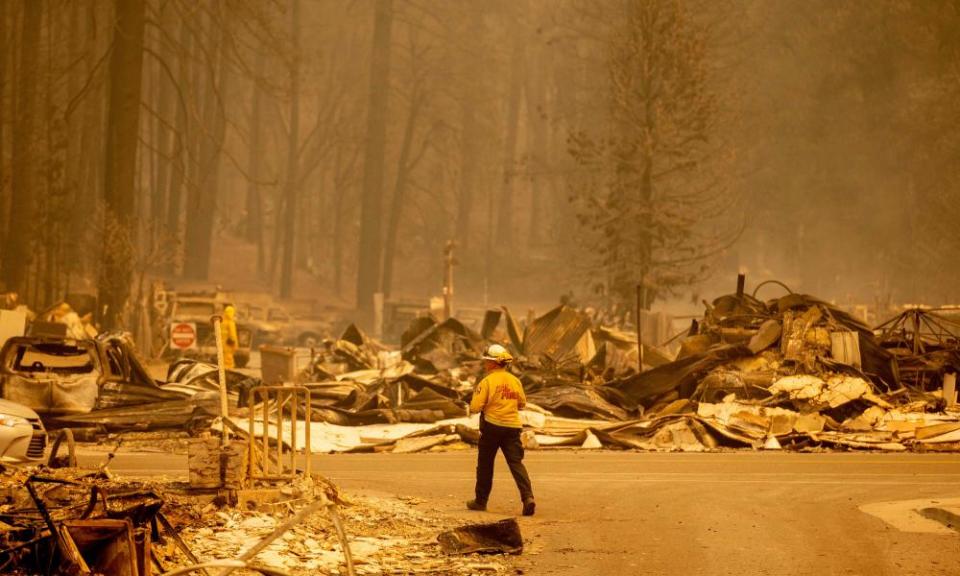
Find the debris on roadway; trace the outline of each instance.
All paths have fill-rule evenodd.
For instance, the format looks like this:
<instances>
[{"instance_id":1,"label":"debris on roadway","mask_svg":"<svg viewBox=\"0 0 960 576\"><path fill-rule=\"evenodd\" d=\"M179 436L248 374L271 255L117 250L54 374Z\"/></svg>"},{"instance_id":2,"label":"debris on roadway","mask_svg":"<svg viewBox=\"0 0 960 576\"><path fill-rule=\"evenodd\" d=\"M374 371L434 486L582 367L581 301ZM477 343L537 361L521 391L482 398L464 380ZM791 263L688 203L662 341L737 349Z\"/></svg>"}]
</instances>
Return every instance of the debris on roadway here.
<instances>
[{"instance_id":1,"label":"debris on roadway","mask_svg":"<svg viewBox=\"0 0 960 576\"><path fill-rule=\"evenodd\" d=\"M0 473L0 489L5 497L0 505L0 572L7 574L110 574L114 576L140 576L171 573L190 566L205 565L211 574L228 567L246 567L260 573L300 575L315 574L506 573L507 565L501 557L445 556L438 538L453 522L404 499L343 495L326 479L301 477L289 482L237 490L214 489L198 490L185 483L162 478L146 479L122 478L111 474L108 469L42 468L10 469ZM344 554L342 540L348 541L349 554Z\"/></svg>"},{"instance_id":2,"label":"debris on roadway","mask_svg":"<svg viewBox=\"0 0 960 576\"><path fill-rule=\"evenodd\" d=\"M510 518L495 522L465 525L442 533L437 537L443 551L449 554L496 553L519 554L523 549L523 541L519 525L515 518Z\"/></svg>"},{"instance_id":3,"label":"debris on roadway","mask_svg":"<svg viewBox=\"0 0 960 576\"><path fill-rule=\"evenodd\" d=\"M522 413L527 447L610 448L667 451L704 451L735 448L808 450L845 449L940 451L960 449L960 418L955 399L955 375L960 365L960 324L932 311L918 312L922 320L890 322L876 332L848 313L815 297L791 293L765 302L745 293L724 295L707 304L704 316L691 324L672 350L644 345L644 371L638 371L636 335L609 327L595 327L587 313L562 305L520 327L506 308L488 312L480 335L454 318L439 322L430 317L414 319L396 351L373 340L352 325L340 340L326 342L312 355L307 367L285 377L310 390L312 409L309 429L314 452L398 452L463 449L477 441L478 418L463 414L480 371L480 352L489 341L500 341L518 357L513 368L524 383L529 408ZM284 430L283 434L305 443L307 424ZM248 412L241 411L230 419L239 429L249 428Z\"/></svg>"},{"instance_id":4,"label":"debris on roadway","mask_svg":"<svg viewBox=\"0 0 960 576\"><path fill-rule=\"evenodd\" d=\"M909 310L873 329L838 307L811 296L791 293L764 302L742 290L705 303L705 313L664 346L643 345L641 370L635 332L604 324L595 314L565 305L518 321L506 307L487 311L478 330L455 317L439 320L427 313L412 319L395 347L372 338L352 324L337 338L324 338L308 349L268 344L259 349L262 370L226 370L227 418L219 419L219 375L216 364L183 357L170 365L163 380L152 379L129 336L113 333L86 338L26 336L9 340L1 353L3 396L38 411L48 428L68 427L101 432L185 430L194 435L227 427L232 434L257 438L314 452L408 452L468 449L478 441L478 418L465 415L472 391L482 371L481 351L493 341L507 346L517 359L512 368L523 381L529 404L523 414L525 447L697 451L745 448L803 450L846 449L949 451L960 449L960 414L956 406L956 374L960 366L960 315L954 310ZM255 389L277 386L297 387L308 400L309 413L277 422L278 404L253 399ZM73 321L70 333L81 331L74 314L44 315L46 324Z\"/></svg>"}]
</instances>

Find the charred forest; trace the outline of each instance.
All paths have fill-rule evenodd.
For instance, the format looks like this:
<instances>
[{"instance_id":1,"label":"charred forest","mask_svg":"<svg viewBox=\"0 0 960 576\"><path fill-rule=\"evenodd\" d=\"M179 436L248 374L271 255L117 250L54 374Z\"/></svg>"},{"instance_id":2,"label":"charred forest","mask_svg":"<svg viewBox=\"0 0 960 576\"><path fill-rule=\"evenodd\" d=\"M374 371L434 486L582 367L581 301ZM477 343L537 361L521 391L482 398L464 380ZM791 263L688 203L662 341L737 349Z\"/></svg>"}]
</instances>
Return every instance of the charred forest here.
<instances>
[{"instance_id":1,"label":"charred forest","mask_svg":"<svg viewBox=\"0 0 960 576\"><path fill-rule=\"evenodd\" d=\"M567 297L592 306L633 305L637 285L644 285L644 306L695 301L741 272L844 303L888 301L941 305L959 303L960 197L960 7L955 1L586 0L450 2L419 0L1 0L0 5L0 272L4 290L39 310L77 292L96 295L101 324L126 327L153 282L268 292L279 298L320 300L368 312L376 299L428 298L441 292L447 259L456 259L457 296L463 303L535 306Z\"/></svg>"}]
</instances>

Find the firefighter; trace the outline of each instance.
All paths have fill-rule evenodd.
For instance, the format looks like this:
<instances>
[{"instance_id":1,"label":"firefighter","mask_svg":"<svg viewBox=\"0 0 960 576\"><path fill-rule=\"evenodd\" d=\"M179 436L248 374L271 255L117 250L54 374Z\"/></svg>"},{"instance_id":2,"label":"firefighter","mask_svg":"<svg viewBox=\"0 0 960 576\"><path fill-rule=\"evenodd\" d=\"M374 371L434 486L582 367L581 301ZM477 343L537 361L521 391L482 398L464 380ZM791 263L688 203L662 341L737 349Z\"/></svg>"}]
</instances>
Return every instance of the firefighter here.
<instances>
[{"instance_id":1,"label":"firefighter","mask_svg":"<svg viewBox=\"0 0 960 576\"><path fill-rule=\"evenodd\" d=\"M227 305L224 309L223 318L221 324L221 335L223 343L223 360L225 369L235 369L234 353L238 350L239 345L236 321L236 311L233 305Z\"/></svg>"},{"instance_id":2,"label":"firefighter","mask_svg":"<svg viewBox=\"0 0 960 576\"><path fill-rule=\"evenodd\" d=\"M498 450L502 451L521 496L523 516L532 516L535 511L535 502L530 479L523 462L524 451L520 437L522 429L519 412L525 406L526 400L521 382L506 369L513 359L509 352L501 345L494 344L489 347L483 357L485 376L477 386L470 404L470 412L480 412L480 435L476 476L475 498L466 503L469 510L485 511L492 484L495 458Z\"/></svg>"}]
</instances>

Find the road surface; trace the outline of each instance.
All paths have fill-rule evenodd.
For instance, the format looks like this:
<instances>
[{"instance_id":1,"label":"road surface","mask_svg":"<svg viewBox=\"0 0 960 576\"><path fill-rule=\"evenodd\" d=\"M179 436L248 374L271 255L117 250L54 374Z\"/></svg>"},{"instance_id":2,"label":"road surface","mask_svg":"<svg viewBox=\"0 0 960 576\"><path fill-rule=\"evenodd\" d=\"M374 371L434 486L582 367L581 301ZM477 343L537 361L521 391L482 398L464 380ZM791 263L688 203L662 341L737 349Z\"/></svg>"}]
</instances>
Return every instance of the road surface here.
<instances>
[{"instance_id":1,"label":"road surface","mask_svg":"<svg viewBox=\"0 0 960 576\"><path fill-rule=\"evenodd\" d=\"M960 455L839 453L833 454L758 453L664 454L648 453L544 451L528 453L527 461L539 502L536 517L519 519L528 548L514 561L518 570L527 575L619 574L708 575L960 575L960 534L938 523L896 511L898 504L878 506L892 509L879 517L860 509L877 510L876 503L920 499L943 502L960 498ZM518 498L504 462L498 459L494 489L487 514L464 511L462 503L471 496L475 451L451 453L316 456L315 468L349 491L412 496L424 499L422 505L450 514L453 520L492 520L520 512ZM185 468L185 457L120 455L111 467L119 472L168 473Z\"/></svg>"}]
</instances>

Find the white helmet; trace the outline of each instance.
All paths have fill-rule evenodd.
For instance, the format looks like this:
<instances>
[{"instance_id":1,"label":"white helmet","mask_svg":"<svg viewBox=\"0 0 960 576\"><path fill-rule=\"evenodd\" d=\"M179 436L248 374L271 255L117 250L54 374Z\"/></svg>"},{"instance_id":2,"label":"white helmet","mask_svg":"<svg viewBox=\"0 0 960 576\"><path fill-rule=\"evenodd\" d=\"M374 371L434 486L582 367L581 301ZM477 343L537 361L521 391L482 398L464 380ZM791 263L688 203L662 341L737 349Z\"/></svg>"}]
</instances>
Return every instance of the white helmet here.
<instances>
[{"instance_id":1,"label":"white helmet","mask_svg":"<svg viewBox=\"0 0 960 576\"><path fill-rule=\"evenodd\" d=\"M502 364L507 364L513 361L512 355L502 345L496 344L492 344L487 349L483 357L484 360L496 362Z\"/></svg>"}]
</instances>

